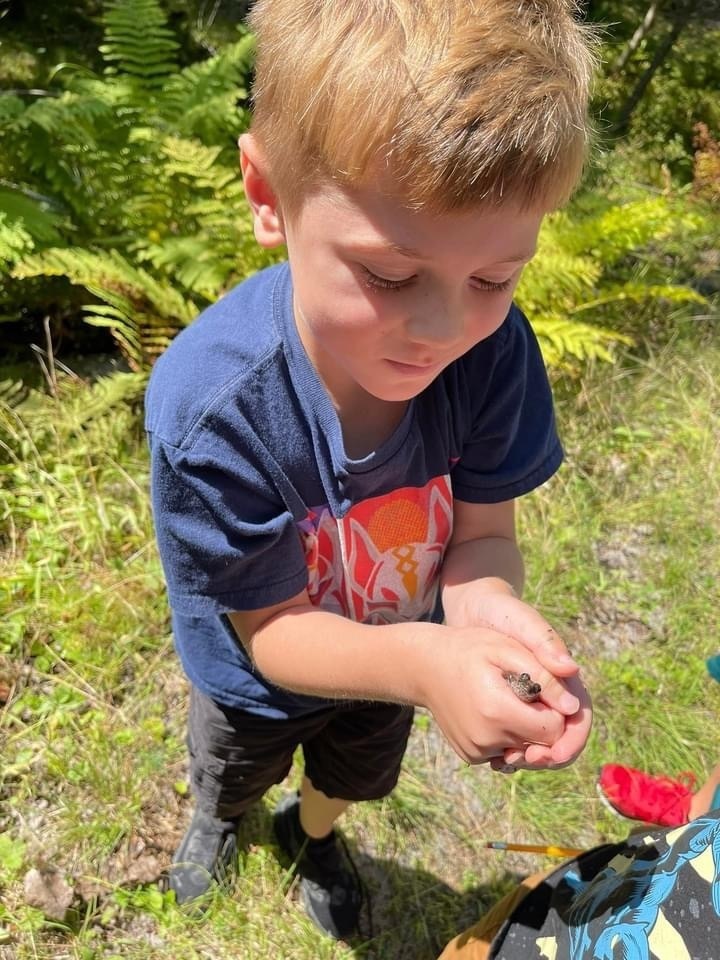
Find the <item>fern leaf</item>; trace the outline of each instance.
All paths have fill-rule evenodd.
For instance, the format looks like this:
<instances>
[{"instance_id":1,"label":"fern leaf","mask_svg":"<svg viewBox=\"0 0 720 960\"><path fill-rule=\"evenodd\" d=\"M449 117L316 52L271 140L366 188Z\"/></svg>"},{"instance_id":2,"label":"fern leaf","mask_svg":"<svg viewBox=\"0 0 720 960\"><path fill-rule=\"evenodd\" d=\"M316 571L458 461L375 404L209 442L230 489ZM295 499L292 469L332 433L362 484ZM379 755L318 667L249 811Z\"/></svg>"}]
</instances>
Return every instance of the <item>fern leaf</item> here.
<instances>
[{"instance_id":1,"label":"fern leaf","mask_svg":"<svg viewBox=\"0 0 720 960\"><path fill-rule=\"evenodd\" d=\"M27 192L19 186L13 189L9 187L0 187L0 214L4 219L6 229L10 230L14 227L28 235L33 246L35 242L42 244L51 244L60 242L60 228L63 219L50 208L49 203L39 197L35 198L27 195Z\"/></svg>"},{"instance_id":2,"label":"fern leaf","mask_svg":"<svg viewBox=\"0 0 720 960\"><path fill-rule=\"evenodd\" d=\"M130 77L141 86L147 88L160 88L177 68L176 55L179 45L168 26L166 17L157 0L107 0L103 19L105 26L105 43L99 48L111 71L116 70Z\"/></svg>"},{"instance_id":3,"label":"fern leaf","mask_svg":"<svg viewBox=\"0 0 720 960\"><path fill-rule=\"evenodd\" d=\"M21 116L26 109L26 105L21 98L11 94L0 93L0 129L5 126L11 124Z\"/></svg>"},{"instance_id":4,"label":"fern leaf","mask_svg":"<svg viewBox=\"0 0 720 960\"><path fill-rule=\"evenodd\" d=\"M249 116L247 111L237 109L237 101L246 97L249 76L254 52L254 38L250 35L226 46L210 59L190 66L170 77L163 90L161 107L163 115L177 133L188 138L198 137L207 145L222 143L230 138L234 139L248 124Z\"/></svg>"},{"instance_id":5,"label":"fern leaf","mask_svg":"<svg viewBox=\"0 0 720 960\"><path fill-rule=\"evenodd\" d=\"M98 127L105 125L108 129L115 120L111 105L103 99L84 96L67 91L59 97L41 99L32 104L25 110L20 119L25 128L34 123L48 134L64 143L95 143Z\"/></svg>"},{"instance_id":6,"label":"fern leaf","mask_svg":"<svg viewBox=\"0 0 720 960\"><path fill-rule=\"evenodd\" d=\"M73 284L82 286L103 302L85 307L88 323L110 328L133 370L146 368L169 342L178 329L191 321L197 311L194 305L185 299L170 285L157 280L140 268L132 266L118 251L98 252L72 248L52 248L42 253L28 257L15 266L12 275L19 278L42 276L64 276Z\"/></svg>"},{"instance_id":7,"label":"fern leaf","mask_svg":"<svg viewBox=\"0 0 720 960\"><path fill-rule=\"evenodd\" d=\"M106 376L98 378L89 388L83 391L82 402L82 408L78 412L78 422L82 424L92 420L98 419L115 410L121 403L134 404L142 399L147 383L147 372L116 372Z\"/></svg>"},{"instance_id":8,"label":"fern leaf","mask_svg":"<svg viewBox=\"0 0 720 960\"><path fill-rule=\"evenodd\" d=\"M191 237L170 237L160 244L148 245L142 252L143 259L147 259L157 268L167 270L177 277L185 288L197 293L207 300L215 299L220 292L234 263L228 263L227 258L218 255L217 251L202 235Z\"/></svg>"},{"instance_id":9,"label":"fern leaf","mask_svg":"<svg viewBox=\"0 0 720 960\"><path fill-rule=\"evenodd\" d=\"M539 341L546 363L550 366L560 366L567 365L567 358L571 357L580 362L585 362L590 359L597 359L607 362L614 362L614 348L621 344L630 344L634 341L619 332L591 324L585 323L555 314L545 314L533 318L532 324Z\"/></svg>"},{"instance_id":10,"label":"fern leaf","mask_svg":"<svg viewBox=\"0 0 720 960\"><path fill-rule=\"evenodd\" d=\"M34 247L32 236L25 230L21 221L9 222L6 214L0 209L0 271L7 270L13 262L32 251Z\"/></svg>"}]
</instances>

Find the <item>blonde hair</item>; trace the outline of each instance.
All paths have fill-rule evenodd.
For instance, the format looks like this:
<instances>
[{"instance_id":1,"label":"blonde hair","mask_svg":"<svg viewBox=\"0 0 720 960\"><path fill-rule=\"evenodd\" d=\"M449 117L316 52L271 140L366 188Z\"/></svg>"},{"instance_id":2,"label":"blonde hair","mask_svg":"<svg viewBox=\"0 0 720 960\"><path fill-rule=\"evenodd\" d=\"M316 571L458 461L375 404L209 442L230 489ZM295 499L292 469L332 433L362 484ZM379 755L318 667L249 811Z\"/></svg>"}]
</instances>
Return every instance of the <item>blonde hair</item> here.
<instances>
[{"instance_id":1,"label":"blonde hair","mask_svg":"<svg viewBox=\"0 0 720 960\"><path fill-rule=\"evenodd\" d=\"M257 39L253 129L266 154L272 185L287 208L295 205L311 186L327 178L346 185L368 182L387 170L395 194L411 207L425 207L442 212L510 201L525 207L556 208L567 200L580 178L591 136L587 108L594 63L594 39L588 27L577 21L574 0L257 0L249 20Z\"/></svg>"}]
</instances>

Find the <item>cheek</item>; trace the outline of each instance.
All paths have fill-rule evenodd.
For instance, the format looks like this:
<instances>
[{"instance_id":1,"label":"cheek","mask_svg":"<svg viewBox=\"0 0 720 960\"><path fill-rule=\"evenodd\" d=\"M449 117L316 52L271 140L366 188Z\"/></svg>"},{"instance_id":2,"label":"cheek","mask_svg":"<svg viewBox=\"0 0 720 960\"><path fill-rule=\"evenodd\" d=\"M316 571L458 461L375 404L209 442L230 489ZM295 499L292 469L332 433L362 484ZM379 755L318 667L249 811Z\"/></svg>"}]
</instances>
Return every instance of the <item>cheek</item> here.
<instances>
[{"instance_id":1,"label":"cheek","mask_svg":"<svg viewBox=\"0 0 720 960\"><path fill-rule=\"evenodd\" d=\"M517 283L515 283L510 289L498 293L491 297L487 305L486 318L486 322L493 327L491 333L498 329L505 320L513 304L513 299Z\"/></svg>"},{"instance_id":2,"label":"cheek","mask_svg":"<svg viewBox=\"0 0 720 960\"><path fill-rule=\"evenodd\" d=\"M389 309L385 298L380 298L362 287L352 278L344 278L343 282L328 286L316 300L315 319L326 329L331 326L339 334L348 336L380 334L391 329L396 321L394 317L399 311Z\"/></svg>"}]
</instances>

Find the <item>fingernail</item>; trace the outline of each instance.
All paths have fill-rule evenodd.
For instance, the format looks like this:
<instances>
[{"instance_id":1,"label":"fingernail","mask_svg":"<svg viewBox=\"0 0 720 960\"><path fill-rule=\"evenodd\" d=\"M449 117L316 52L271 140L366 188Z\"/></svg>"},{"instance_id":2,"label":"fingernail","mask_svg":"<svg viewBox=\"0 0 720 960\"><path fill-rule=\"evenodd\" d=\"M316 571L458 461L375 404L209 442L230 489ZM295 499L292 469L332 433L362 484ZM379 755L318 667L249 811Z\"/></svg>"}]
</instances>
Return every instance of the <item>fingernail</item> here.
<instances>
[{"instance_id":1,"label":"fingernail","mask_svg":"<svg viewBox=\"0 0 720 960\"><path fill-rule=\"evenodd\" d=\"M559 702L559 709L564 713L569 714L573 714L577 712L580 706L579 701L576 697L569 693L566 692L561 695Z\"/></svg>"},{"instance_id":2,"label":"fingernail","mask_svg":"<svg viewBox=\"0 0 720 960\"><path fill-rule=\"evenodd\" d=\"M558 663L565 665L570 665L575 666L577 665L574 659L570 655L566 654L559 654L557 658Z\"/></svg>"}]
</instances>

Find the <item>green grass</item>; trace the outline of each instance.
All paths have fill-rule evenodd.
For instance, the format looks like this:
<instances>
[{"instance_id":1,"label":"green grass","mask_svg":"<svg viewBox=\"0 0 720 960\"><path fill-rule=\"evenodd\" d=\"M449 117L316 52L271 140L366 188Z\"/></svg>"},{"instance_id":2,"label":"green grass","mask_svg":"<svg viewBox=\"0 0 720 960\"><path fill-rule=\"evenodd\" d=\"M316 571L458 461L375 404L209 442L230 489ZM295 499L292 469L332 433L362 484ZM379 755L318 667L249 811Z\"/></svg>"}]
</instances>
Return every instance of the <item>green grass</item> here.
<instances>
[{"instance_id":1,"label":"green grass","mask_svg":"<svg viewBox=\"0 0 720 960\"><path fill-rule=\"evenodd\" d=\"M186 914L156 888L190 813L183 740L186 686L172 652L161 573L153 541L147 493L148 462L136 404L116 404L103 414L104 384L93 388L64 379L58 401L32 389L24 401L0 404L0 687L10 699L0 714L0 958L181 958L319 960L357 957L432 960L450 937L543 861L522 855L489 853L478 848L486 838L542 841L584 846L625 834L625 825L602 807L593 788L597 765L613 759L672 774L691 769L701 779L718 759L720 688L705 674L704 659L718 651L720 471L717 424L720 420L720 348L708 333L684 327L671 342L628 356L615 366L593 369L580 381L558 385L559 415L568 461L554 480L523 503L520 520L528 567L528 596L558 628L582 663L595 705L595 725L586 751L572 767L559 773L496 775L483 767L467 768L450 752L429 716L418 715L400 784L392 797L353 809L344 830L373 898L374 938L350 946L328 942L305 919L294 898L294 880L277 859L268 817L281 788L273 789L243 825L240 881L233 897L217 897L203 921ZM24 900L23 879L29 868L54 866L75 889L74 911L64 923L50 922Z\"/></svg>"}]
</instances>

